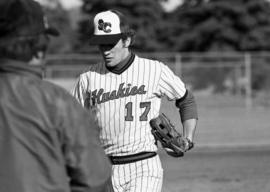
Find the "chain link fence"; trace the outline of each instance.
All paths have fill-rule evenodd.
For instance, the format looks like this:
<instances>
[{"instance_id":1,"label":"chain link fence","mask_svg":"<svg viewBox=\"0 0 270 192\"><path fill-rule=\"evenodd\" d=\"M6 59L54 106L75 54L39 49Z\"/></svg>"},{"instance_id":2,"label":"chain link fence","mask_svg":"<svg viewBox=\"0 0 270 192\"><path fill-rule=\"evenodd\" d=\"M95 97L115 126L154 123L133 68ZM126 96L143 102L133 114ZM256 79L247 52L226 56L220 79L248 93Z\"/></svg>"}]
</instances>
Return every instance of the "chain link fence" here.
<instances>
[{"instance_id":1,"label":"chain link fence","mask_svg":"<svg viewBox=\"0 0 270 192\"><path fill-rule=\"evenodd\" d=\"M191 53L190 53L161 53L135 53L142 57L154 59L161 61L168 65L174 72L177 75L183 79L187 86L199 95L205 96L212 95L222 95L219 103L224 102L224 107L229 103L232 105L241 105L247 108L251 108L255 105L260 105L265 107L270 106L270 53L266 52L248 52L244 53L230 52ZM98 55L88 54L66 54L64 55L48 55L45 68L45 77L49 79L76 79L80 73L87 70L90 65L98 62L102 58ZM208 105L212 105L210 101Z\"/></svg>"}]
</instances>

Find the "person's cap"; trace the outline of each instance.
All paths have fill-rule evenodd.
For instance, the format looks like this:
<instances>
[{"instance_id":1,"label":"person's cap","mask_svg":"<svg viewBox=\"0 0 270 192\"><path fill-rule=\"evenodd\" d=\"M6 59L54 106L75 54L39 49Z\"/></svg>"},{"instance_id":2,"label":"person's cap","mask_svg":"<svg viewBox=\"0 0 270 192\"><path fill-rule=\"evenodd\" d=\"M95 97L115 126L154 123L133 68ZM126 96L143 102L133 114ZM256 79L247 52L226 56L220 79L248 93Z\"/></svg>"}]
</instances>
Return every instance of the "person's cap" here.
<instances>
[{"instance_id":1,"label":"person's cap","mask_svg":"<svg viewBox=\"0 0 270 192\"><path fill-rule=\"evenodd\" d=\"M57 36L60 34L58 30L48 25L47 20L43 12L41 5L37 2L33 0L0 0L0 38L13 37L35 36L43 33L48 35Z\"/></svg>"},{"instance_id":2,"label":"person's cap","mask_svg":"<svg viewBox=\"0 0 270 192\"><path fill-rule=\"evenodd\" d=\"M94 18L94 33L90 39L89 43L92 45L107 44L115 44L119 41L122 36L122 34L120 26L120 20L119 16L115 13L109 10L110 11L106 11L98 13Z\"/></svg>"}]
</instances>

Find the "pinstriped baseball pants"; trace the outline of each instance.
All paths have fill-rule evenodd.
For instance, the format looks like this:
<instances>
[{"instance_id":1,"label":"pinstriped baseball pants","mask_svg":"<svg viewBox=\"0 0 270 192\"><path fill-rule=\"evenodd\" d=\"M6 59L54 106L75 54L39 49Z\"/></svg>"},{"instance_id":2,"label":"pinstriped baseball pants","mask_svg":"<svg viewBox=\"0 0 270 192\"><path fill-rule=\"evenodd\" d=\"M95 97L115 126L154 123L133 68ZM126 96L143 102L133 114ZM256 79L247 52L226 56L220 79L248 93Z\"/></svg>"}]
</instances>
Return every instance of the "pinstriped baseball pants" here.
<instances>
[{"instance_id":1,"label":"pinstriped baseball pants","mask_svg":"<svg viewBox=\"0 0 270 192\"><path fill-rule=\"evenodd\" d=\"M163 170L160 159L158 155L154 157L150 158L132 163L116 165L113 165L112 170L112 181L115 192L161 192L162 185L163 179Z\"/></svg>"}]
</instances>

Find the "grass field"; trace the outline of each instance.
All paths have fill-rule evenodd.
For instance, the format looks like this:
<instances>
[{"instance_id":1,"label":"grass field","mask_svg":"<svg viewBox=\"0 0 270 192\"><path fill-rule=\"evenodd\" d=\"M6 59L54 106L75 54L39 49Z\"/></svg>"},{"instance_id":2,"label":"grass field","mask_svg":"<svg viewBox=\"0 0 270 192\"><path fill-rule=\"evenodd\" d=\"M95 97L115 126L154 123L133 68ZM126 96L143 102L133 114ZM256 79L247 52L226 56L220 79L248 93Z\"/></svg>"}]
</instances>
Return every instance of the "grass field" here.
<instances>
[{"instance_id":1,"label":"grass field","mask_svg":"<svg viewBox=\"0 0 270 192\"><path fill-rule=\"evenodd\" d=\"M163 165L165 176L163 192L263 192L270 192L270 170L269 166L270 160L270 125L269 121L270 113L270 108L256 105L250 109L245 108L243 99L235 97L216 95L214 96L196 95L198 104L199 118L195 141L197 146L194 150L187 153L185 157L181 159L175 159L169 157L161 151L161 158ZM162 110L169 115L173 122L178 122L176 127L180 127L178 113L174 109L173 103L163 102Z\"/></svg>"},{"instance_id":2,"label":"grass field","mask_svg":"<svg viewBox=\"0 0 270 192\"><path fill-rule=\"evenodd\" d=\"M263 148L262 150L257 148L252 150L231 150L223 151L215 150L211 151L205 150L202 152L198 150L188 152L183 158L179 159L172 158L163 153L160 154L164 170L164 182L162 192L270 192L270 170L269 166L270 158L270 149Z\"/></svg>"},{"instance_id":3,"label":"grass field","mask_svg":"<svg viewBox=\"0 0 270 192\"><path fill-rule=\"evenodd\" d=\"M199 119L196 135L196 141L199 146L226 146L231 147L235 146L260 145L270 145L270 125L269 121L270 115L270 108L265 108L257 106L249 110L244 107L243 101L237 101L239 98L227 98L224 96L197 96ZM167 114L176 125L178 127L180 127L179 114L176 110L173 103L164 102L161 111Z\"/></svg>"},{"instance_id":4,"label":"grass field","mask_svg":"<svg viewBox=\"0 0 270 192\"><path fill-rule=\"evenodd\" d=\"M220 95L205 95L195 94L198 106L199 116L199 121L196 133L195 142L196 147L182 158L178 159L170 157L165 154L163 150L159 151L164 170L164 183L162 192L260 192L270 192L270 170L269 166L270 162L270 108L257 105L248 110L245 107L243 98ZM181 130L179 114L174 105L174 103L163 100L161 112L163 112L169 116L172 122L176 125L177 129ZM53 82L69 90L74 85L74 80L60 80Z\"/></svg>"}]
</instances>

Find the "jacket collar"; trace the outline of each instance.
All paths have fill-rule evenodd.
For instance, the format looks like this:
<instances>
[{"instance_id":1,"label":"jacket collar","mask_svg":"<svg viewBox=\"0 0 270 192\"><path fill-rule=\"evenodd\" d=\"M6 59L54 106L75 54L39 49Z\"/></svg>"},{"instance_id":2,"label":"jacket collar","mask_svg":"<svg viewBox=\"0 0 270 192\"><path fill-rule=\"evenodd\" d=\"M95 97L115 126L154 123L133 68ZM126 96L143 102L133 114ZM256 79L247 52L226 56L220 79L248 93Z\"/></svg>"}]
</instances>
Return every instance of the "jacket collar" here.
<instances>
[{"instance_id":1,"label":"jacket collar","mask_svg":"<svg viewBox=\"0 0 270 192\"><path fill-rule=\"evenodd\" d=\"M8 59L2 59L1 57L0 62L0 73L6 72L4 73L11 73L31 75L38 76L36 77L42 78L43 75L42 70L42 66L33 66L28 64L28 63L16 60Z\"/></svg>"}]
</instances>

